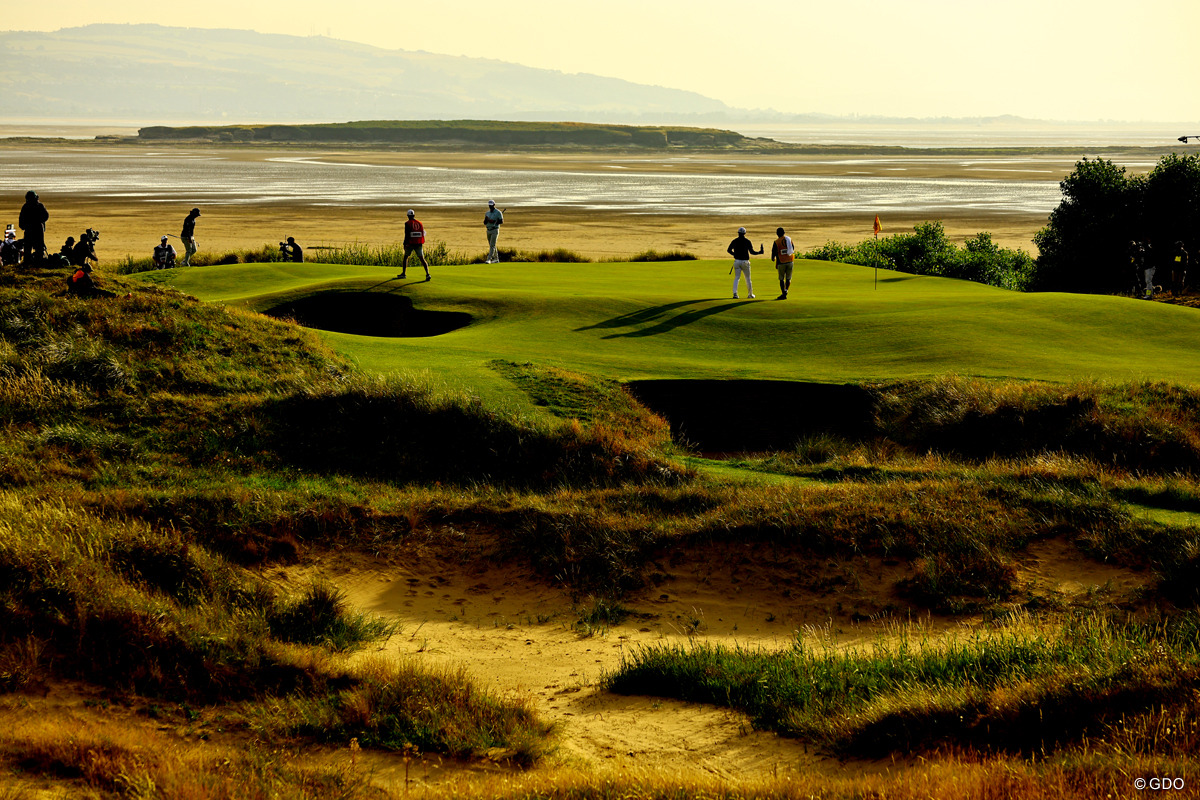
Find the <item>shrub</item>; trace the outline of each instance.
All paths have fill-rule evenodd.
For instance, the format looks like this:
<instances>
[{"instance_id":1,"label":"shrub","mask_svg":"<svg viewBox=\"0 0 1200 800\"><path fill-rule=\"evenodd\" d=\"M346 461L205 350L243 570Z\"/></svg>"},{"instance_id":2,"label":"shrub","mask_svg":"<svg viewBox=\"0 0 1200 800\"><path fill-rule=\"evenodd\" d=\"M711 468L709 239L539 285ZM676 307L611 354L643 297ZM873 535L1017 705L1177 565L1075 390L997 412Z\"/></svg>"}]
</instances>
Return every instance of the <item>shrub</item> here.
<instances>
[{"instance_id":1,"label":"shrub","mask_svg":"<svg viewBox=\"0 0 1200 800\"><path fill-rule=\"evenodd\" d=\"M272 635L281 640L300 644L321 645L337 651L349 650L365 642L384 638L394 633L398 626L361 614L350 614L346 608L345 593L329 584L319 582L311 585L302 597L294 601L276 601L267 612L267 620Z\"/></svg>"},{"instance_id":2,"label":"shrub","mask_svg":"<svg viewBox=\"0 0 1200 800\"><path fill-rule=\"evenodd\" d=\"M1034 266L1033 258L1023 251L1000 248L993 242L989 233L983 232L965 242L962 251L949 241L940 222L929 222L916 225L912 234L897 234L877 240L866 240L855 245L847 245L831 241L804 254L804 258L854 264L873 268L890 269L920 275L931 275L969 280L1012 290L1025 290L1030 287Z\"/></svg>"},{"instance_id":3,"label":"shrub","mask_svg":"<svg viewBox=\"0 0 1200 800\"><path fill-rule=\"evenodd\" d=\"M628 262L656 262L696 260L698 258L694 254L679 250L666 251L660 252L653 249L650 249L629 257Z\"/></svg>"}]
</instances>

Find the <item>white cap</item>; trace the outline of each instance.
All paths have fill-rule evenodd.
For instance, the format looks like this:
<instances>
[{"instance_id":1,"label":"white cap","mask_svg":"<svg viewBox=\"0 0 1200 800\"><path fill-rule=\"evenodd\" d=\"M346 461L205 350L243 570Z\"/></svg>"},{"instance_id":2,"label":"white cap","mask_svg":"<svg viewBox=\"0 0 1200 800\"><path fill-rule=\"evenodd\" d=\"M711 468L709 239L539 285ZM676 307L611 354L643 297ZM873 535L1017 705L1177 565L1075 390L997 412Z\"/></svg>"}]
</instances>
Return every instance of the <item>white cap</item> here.
<instances>
[{"instance_id":1,"label":"white cap","mask_svg":"<svg viewBox=\"0 0 1200 800\"><path fill-rule=\"evenodd\" d=\"M745 227L739 227L737 233L740 234L744 234L747 232Z\"/></svg>"},{"instance_id":2,"label":"white cap","mask_svg":"<svg viewBox=\"0 0 1200 800\"><path fill-rule=\"evenodd\" d=\"M492 200L488 200L487 203L490 207L494 207L495 206L495 202Z\"/></svg>"},{"instance_id":3,"label":"white cap","mask_svg":"<svg viewBox=\"0 0 1200 800\"><path fill-rule=\"evenodd\" d=\"M407 212L407 216L411 217L415 217L415 211L411 209L410 208Z\"/></svg>"},{"instance_id":4,"label":"white cap","mask_svg":"<svg viewBox=\"0 0 1200 800\"><path fill-rule=\"evenodd\" d=\"M164 235L161 237L161 241L165 242L168 238L168 236Z\"/></svg>"}]
</instances>

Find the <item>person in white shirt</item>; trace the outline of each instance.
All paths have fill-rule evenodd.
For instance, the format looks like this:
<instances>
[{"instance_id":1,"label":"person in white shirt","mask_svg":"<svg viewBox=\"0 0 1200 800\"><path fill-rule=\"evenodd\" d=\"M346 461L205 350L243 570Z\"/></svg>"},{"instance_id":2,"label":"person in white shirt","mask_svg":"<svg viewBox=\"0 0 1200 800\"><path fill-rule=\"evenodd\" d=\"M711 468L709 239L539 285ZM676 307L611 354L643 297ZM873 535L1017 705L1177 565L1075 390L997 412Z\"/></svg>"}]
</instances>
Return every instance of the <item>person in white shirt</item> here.
<instances>
[{"instance_id":1,"label":"person in white shirt","mask_svg":"<svg viewBox=\"0 0 1200 800\"><path fill-rule=\"evenodd\" d=\"M504 221L502 212L496 209L494 201L488 200L489 209L485 214L483 221L486 229L489 251L485 263L491 264L500 262L497 245L499 227Z\"/></svg>"},{"instance_id":2,"label":"person in white shirt","mask_svg":"<svg viewBox=\"0 0 1200 800\"><path fill-rule=\"evenodd\" d=\"M168 237L165 235L161 237L160 244L153 249L153 264L156 269L164 269L175 267L176 252L172 245L168 243Z\"/></svg>"}]
</instances>

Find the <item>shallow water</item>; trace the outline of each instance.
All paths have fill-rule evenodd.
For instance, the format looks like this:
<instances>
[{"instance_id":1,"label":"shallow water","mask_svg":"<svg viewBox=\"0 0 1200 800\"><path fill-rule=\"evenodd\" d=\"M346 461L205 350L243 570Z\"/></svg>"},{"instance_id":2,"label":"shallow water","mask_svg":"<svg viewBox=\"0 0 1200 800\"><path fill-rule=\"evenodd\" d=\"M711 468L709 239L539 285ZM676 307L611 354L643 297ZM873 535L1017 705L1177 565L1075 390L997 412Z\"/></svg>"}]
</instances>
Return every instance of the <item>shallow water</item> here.
<instances>
[{"instance_id":1,"label":"shallow water","mask_svg":"<svg viewBox=\"0 0 1200 800\"><path fill-rule=\"evenodd\" d=\"M636 161L613 160L610 171L575 172L509 169L472 169L333 163L314 156L277 157L258 161L234 160L220 154L176 151L102 152L95 149L0 149L0 195L16 202L32 187L46 198L56 195L150 202L244 205L288 202L316 207L334 205L475 207L495 196L503 206L546 207L648 214L730 213L749 214L801 213L806 214L884 213L900 210L932 216L951 213L998 214L1048 214L1061 200L1058 182L1065 173L1047 160L1044 180L1004 179L1003 174L1018 167L1014 156L955 158L952 163L979 177L915 177L906 174L919 166L912 158L869 158L871 169L894 172L895 176L855 175L868 159L832 159L827 163L845 170L834 175L779 175L687 174L684 159L679 174L639 171ZM1027 172L1031 158L1020 157L1021 171Z\"/></svg>"}]
</instances>

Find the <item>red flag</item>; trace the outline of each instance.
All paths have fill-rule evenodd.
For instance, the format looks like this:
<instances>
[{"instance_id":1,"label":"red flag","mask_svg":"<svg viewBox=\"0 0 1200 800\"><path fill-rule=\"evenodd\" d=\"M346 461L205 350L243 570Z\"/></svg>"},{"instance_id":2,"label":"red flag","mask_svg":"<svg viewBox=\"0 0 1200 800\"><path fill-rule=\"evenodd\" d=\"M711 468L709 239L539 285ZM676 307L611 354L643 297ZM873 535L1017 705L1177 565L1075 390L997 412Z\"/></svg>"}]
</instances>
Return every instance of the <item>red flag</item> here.
<instances>
[{"instance_id":1,"label":"red flag","mask_svg":"<svg viewBox=\"0 0 1200 800\"><path fill-rule=\"evenodd\" d=\"M877 214L874 219L874 232L876 236L881 232L882 228L880 220Z\"/></svg>"}]
</instances>

